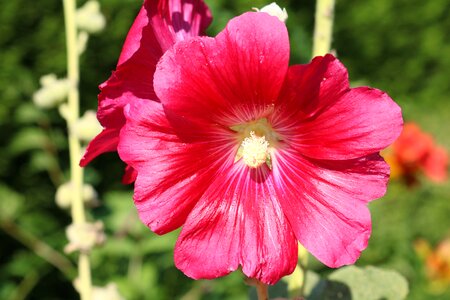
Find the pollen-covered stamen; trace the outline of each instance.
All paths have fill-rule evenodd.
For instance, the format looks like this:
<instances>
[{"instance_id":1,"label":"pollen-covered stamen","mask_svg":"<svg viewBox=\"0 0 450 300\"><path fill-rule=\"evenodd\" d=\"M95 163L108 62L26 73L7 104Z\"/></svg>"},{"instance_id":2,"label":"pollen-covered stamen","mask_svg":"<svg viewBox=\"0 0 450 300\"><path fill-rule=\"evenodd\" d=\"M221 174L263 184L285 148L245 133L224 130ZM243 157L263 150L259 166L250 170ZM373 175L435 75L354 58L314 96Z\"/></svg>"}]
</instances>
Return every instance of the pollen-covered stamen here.
<instances>
[{"instance_id":1,"label":"pollen-covered stamen","mask_svg":"<svg viewBox=\"0 0 450 300\"><path fill-rule=\"evenodd\" d=\"M269 142L265 139L265 135L261 137L256 135L254 131L250 131L250 136L245 138L242 142L241 147L242 153L242 157L245 164L251 168L256 168L265 163L269 156Z\"/></svg>"}]
</instances>

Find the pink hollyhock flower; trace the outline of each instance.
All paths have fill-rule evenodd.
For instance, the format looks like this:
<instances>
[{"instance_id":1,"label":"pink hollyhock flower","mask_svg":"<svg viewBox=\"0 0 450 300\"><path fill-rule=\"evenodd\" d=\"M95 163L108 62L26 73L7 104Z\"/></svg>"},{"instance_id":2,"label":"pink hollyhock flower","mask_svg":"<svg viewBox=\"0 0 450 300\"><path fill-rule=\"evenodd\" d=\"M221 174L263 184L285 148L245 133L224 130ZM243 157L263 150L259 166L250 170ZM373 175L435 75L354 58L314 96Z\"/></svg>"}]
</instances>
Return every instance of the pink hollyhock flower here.
<instances>
[{"instance_id":1,"label":"pink hollyhock flower","mask_svg":"<svg viewBox=\"0 0 450 300\"><path fill-rule=\"evenodd\" d=\"M141 9L128 34L120 56L116 70L107 81L100 85L99 103L97 116L104 130L91 141L80 163L83 167L100 154L107 152L116 151L120 130L125 123L125 119L123 115L123 107L133 99L151 100L159 102L153 87L153 77L156 65L162 55L177 42L193 36L202 35L212 20L209 9L202 0L145 0ZM132 168L127 166L123 182L130 183L134 181L136 174Z\"/></svg>"},{"instance_id":2,"label":"pink hollyhock flower","mask_svg":"<svg viewBox=\"0 0 450 300\"><path fill-rule=\"evenodd\" d=\"M317 57L309 64L288 67L290 49L287 30L283 22L265 13L246 13L231 20L226 27L216 38L196 37L177 42L159 61L154 77L154 88L160 102L137 99L125 107L126 124L121 130L118 150L120 157L139 173L135 182L134 201L142 221L158 234L163 234L184 225L175 247L175 265L191 278L213 278L225 275L241 266L244 274L271 285L293 271L297 261L297 241L303 245L322 262L331 267L354 263L367 244L371 231L371 221L367 203L384 195L390 170L378 153L396 139L402 128L401 110L385 92L366 87L350 89L346 68L332 55Z\"/></svg>"}]
</instances>

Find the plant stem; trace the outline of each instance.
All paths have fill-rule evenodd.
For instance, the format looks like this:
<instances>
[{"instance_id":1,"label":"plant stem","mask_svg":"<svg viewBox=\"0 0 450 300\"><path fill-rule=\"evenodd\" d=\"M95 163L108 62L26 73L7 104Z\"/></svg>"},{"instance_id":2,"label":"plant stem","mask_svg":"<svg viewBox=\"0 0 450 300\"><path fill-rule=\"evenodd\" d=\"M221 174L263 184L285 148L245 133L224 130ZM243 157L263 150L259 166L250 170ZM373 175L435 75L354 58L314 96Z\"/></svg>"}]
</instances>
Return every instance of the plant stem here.
<instances>
[{"instance_id":1,"label":"plant stem","mask_svg":"<svg viewBox=\"0 0 450 300\"><path fill-rule=\"evenodd\" d=\"M0 228L9 235L30 249L36 254L62 272L69 279L73 277L74 272L74 268L71 262L64 256L47 244L31 234L21 228L12 221L2 221L0 224Z\"/></svg>"},{"instance_id":2,"label":"plant stem","mask_svg":"<svg viewBox=\"0 0 450 300\"><path fill-rule=\"evenodd\" d=\"M265 284L258 280L256 280L256 287L258 300L268 300L269 298L268 289L268 285Z\"/></svg>"},{"instance_id":3,"label":"plant stem","mask_svg":"<svg viewBox=\"0 0 450 300\"><path fill-rule=\"evenodd\" d=\"M302 281L300 291L300 296L303 297L305 293L305 289L307 277L308 257L308 251L302 246L304 245L299 244L298 249L298 253L299 261L298 263L300 267L302 276Z\"/></svg>"},{"instance_id":4,"label":"plant stem","mask_svg":"<svg viewBox=\"0 0 450 300\"><path fill-rule=\"evenodd\" d=\"M24 277L20 284L16 287L16 289L13 293L13 295L8 299L15 300L23 300L27 299L34 288L45 275L49 272L49 267L48 269L47 265L45 269L35 270L33 270L27 273Z\"/></svg>"},{"instance_id":5,"label":"plant stem","mask_svg":"<svg viewBox=\"0 0 450 300\"><path fill-rule=\"evenodd\" d=\"M43 150L53 157L57 157L58 153L57 147L55 146L52 127L50 122L48 118L38 123L39 127L46 131L47 135L51 138L47 142ZM57 159L55 159L55 165L50 166L47 170L49 175L50 179L56 188L60 186L64 182L64 178L63 173Z\"/></svg>"},{"instance_id":6,"label":"plant stem","mask_svg":"<svg viewBox=\"0 0 450 300\"><path fill-rule=\"evenodd\" d=\"M316 4L315 23L314 35L313 44L313 57L318 56L324 55L330 52L331 45L332 39L332 33L334 14L334 10L335 0L317 0Z\"/></svg>"},{"instance_id":7,"label":"plant stem","mask_svg":"<svg viewBox=\"0 0 450 300\"><path fill-rule=\"evenodd\" d=\"M75 224L82 224L86 222L84 207L82 196L83 176L83 171L79 165L79 161L81 157L81 147L80 142L71 129L73 128L75 123L79 117L79 92L78 88L79 82L79 58L77 40L77 32L75 16L76 14L76 0L63 0L64 7L67 53L68 77L71 84L68 96L69 115L67 117L69 141L70 163L70 168L71 182L73 186L73 190L71 210L73 222ZM92 291L90 264L89 257L87 253L80 252L79 257L78 268L80 284L80 291L81 299L86 300L91 299L91 289Z\"/></svg>"}]
</instances>

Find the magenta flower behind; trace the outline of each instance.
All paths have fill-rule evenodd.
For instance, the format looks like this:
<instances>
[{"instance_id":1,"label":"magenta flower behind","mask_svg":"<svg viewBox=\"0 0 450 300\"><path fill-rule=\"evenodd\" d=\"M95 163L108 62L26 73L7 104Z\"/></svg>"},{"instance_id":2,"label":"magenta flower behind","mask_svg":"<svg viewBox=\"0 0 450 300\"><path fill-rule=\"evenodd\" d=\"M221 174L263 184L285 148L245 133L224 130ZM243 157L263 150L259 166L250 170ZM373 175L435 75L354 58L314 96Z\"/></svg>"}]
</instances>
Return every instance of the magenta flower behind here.
<instances>
[{"instance_id":1,"label":"magenta flower behind","mask_svg":"<svg viewBox=\"0 0 450 300\"><path fill-rule=\"evenodd\" d=\"M97 116L104 129L96 138L91 141L80 163L84 167L96 157L102 153L116 151L119 138L119 132L125 122L123 114L123 107L133 99L137 98L154 101L159 101L154 92L152 78L158 61L164 52L172 46L175 42L204 33L204 31L210 24L212 19L209 10L202 0L186 1L164 1L146 0L143 5L127 37L115 71L107 81L100 85L99 103ZM128 165L123 179L123 183L132 183L137 175Z\"/></svg>"},{"instance_id":2,"label":"magenta flower behind","mask_svg":"<svg viewBox=\"0 0 450 300\"><path fill-rule=\"evenodd\" d=\"M201 1L179 1L146 1L128 36L116 71L101 88L98 117L105 129L91 144L84 159L83 165L100 153L117 149L121 158L135 173L134 201L142 221L156 233L163 234L183 226L175 248L175 265L191 278L214 278L228 274L241 266L244 275L272 285L283 276L291 273L296 266L298 241L325 265L336 267L354 263L367 244L371 231L371 221L367 203L384 195L390 170L378 153L396 139L402 128L401 110L385 92L366 87L350 89L347 70L334 56L315 57L310 64L289 66L289 40L285 24L275 17L263 12L246 13L231 20L223 31L214 38L197 36L210 22L209 12ZM176 8L190 18L175 21ZM172 19L161 11L171 11Z\"/></svg>"}]
</instances>

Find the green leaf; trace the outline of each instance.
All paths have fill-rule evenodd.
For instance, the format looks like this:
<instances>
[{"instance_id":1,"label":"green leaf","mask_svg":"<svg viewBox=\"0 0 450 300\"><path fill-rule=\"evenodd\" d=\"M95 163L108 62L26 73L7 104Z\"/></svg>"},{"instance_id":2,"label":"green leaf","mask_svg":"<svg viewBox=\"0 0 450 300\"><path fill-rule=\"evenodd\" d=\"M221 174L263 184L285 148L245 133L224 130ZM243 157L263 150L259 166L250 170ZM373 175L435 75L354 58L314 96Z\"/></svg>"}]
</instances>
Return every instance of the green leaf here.
<instances>
[{"instance_id":1,"label":"green leaf","mask_svg":"<svg viewBox=\"0 0 450 300\"><path fill-rule=\"evenodd\" d=\"M32 154L31 159L30 165L33 172L37 172L49 170L58 166L58 163L56 157L51 154L47 152L36 152Z\"/></svg>"},{"instance_id":2,"label":"green leaf","mask_svg":"<svg viewBox=\"0 0 450 300\"><path fill-rule=\"evenodd\" d=\"M352 300L395 300L406 299L408 292L408 284L405 278L395 271L389 270L385 270L371 266L361 268L354 266L347 266L332 273L328 278L332 281L344 284L350 288Z\"/></svg>"},{"instance_id":3,"label":"green leaf","mask_svg":"<svg viewBox=\"0 0 450 300\"><path fill-rule=\"evenodd\" d=\"M36 107L35 105L30 102L28 102L19 106L16 111L14 116L14 120L19 124L33 124L38 122L38 121L47 119L48 117L45 112Z\"/></svg>"},{"instance_id":4,"label":"green leaf","mask_svg":"<svg viewBox=\"0 0 450 300\"><path fill-rule=\"evenodd\" d=\"M408 293L408 284L404 277L392 270L385 270L370 266L364 268L360 268L355 266L347 266L335 271L329 275L327 279L323 279L316 273L309 271L307 272L305 290L306 299L311 300L335 300L339 299L344 300L398 300L405 299Z\"/></svg>"},{"instance_id":5,"label":"green leaf","mask_svg":"<svg viewBox=\"0 0 450 300\"><path fill-rule=\"evenodd\" d=\"M49 139L45 131L40 128L36 127L29 127L23 129L17 133L13 139L10 144L9 149L13 154L20 154L27 151L35 149L42 149L49 143Z\"/></svg>"},{"instance_id":6,"label":"green leaf","mask_svg":"<svg viewBox=\"0 0 450 300\"><path fill-rule=\"evenodd\" d=\"M147 232L146 236L142 241L142 252L146 254L153 253L169 252L173 250L177 238L179 234L179 229L161 236L154 234L150 230L146 230Z\"/></svg>"},{"instance_id":7,"label":"green leaf","mask_svg":"<svg viewBox=\"0 0 450 300\"><path fill-rule=\"evenodd\" d=\"M7 220L14 219L19 213L22 206L24 202L24 197L20 194L10 188L6 185L0 184L0 220Z\"/></svg>"},{"instance_id":8,"label":"green leaf","mask_svg":"<svg viewBox=\"0 0 450 300\"><path fill-rule=\"evenodd\" d=\"M304 292L306 299L311 300L356 300L359 298L353 298L349 287L345 284L340 282L323 279L317 274L311 271L308 271L306 276Z\"/></svg>"},{"instance_id":9,"label":"green leaf","mask_svg":"<svg viewBox=\"0 0 450 300\"><path fill-rule=\"evenodd\" d=\"M47 263L34 253L26 250L17 251L11 260L5 265L4 269L10 274L18 277L22 277L29 273L30 269L38 270L44 267Z\"/></svg>"},{"instance_id":10,"label":"green leaf","mask_svg":"<svg viewBox=\"0 0 450 300\"><path fill-rule=\"evenodd\" d=\"M130 222L134 222L134 218L132 215L135 209L134 209L131 192L127 191L115 191L106 193L103 198L104 199L103 203L104 205L102 209L98 210L96 217L101 219L104 223L107 230L116 233L125 230L129 230Z\"/></svg>"}]
</instances>

